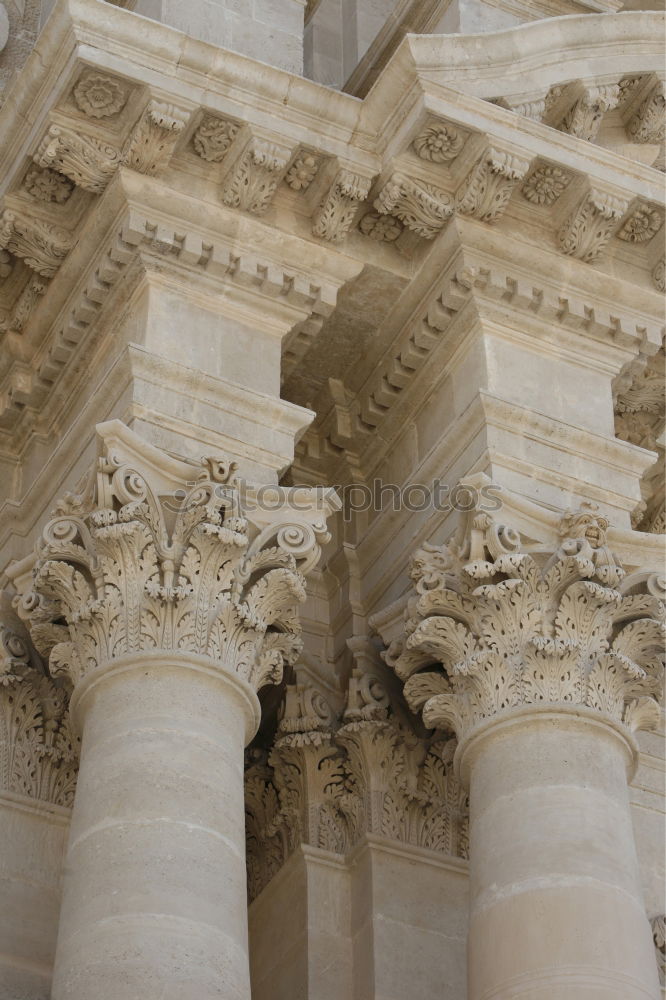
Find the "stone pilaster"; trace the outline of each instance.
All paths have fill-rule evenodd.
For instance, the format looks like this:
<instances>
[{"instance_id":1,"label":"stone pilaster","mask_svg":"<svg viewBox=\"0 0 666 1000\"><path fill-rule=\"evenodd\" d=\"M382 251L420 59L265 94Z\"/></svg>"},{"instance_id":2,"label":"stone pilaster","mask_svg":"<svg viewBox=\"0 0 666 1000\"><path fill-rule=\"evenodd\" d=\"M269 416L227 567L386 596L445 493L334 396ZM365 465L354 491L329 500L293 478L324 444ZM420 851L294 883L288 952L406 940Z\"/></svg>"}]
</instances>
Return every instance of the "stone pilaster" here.
<instances>
[{"instance_id":1,"label":"stone pilaster","mask_svg":"<svg viewBox=\"0 0 666 1000\"><path fill-rule=\"evenodd\" d=\"M53 988L53 998L163 997L168 989L185 998L215 997L223 983L227 997L249 998L243 818L243 747L256 731L260 713L256 690L279 679L300 648L297 606L305 597L303 572L315 563L326 535L325 520L335 505L325 491L303 491L293 507L277 495L242 494L230 461L206 458L199 467L176 462L113 424L97 428L104 442L95 472L81 494L66 496L44 529L36 553L31 591L19 602L37 640L50 646L51 675L66 677L73 687L70 710L82 734L81 765L69 844Z\"/></svg>"},{"instance_id":2,"label":"stone pilaster","mask_svg":"<svg viewBox=\"0 0 666 1000\"><path fill-rule=\"evenodd\" d=\"M481 511L470 513L464 531L448 546L428 546L415 554L411 567L416 593L409 603L402 635L392 643L385 657L405 683L405 696L414 710L421 710L426 726L454 729L459 742L454 763L470 791L470 877L469 998L568 997L658 998L659 992L649 926L642 899L626 783L638 759L634 732L657 724L663 665L664 610L656 578L642 573L627 575L607 544L608 521L590 507L561 517L559 545L546 551Z\"/></svg>"},{"instance_id":3,"label":"stone pilaster","mask_svg":"<svg viewBox=\"0 0 666 1000\"><path fill-rule=\"evenodd\" d=\"M76 782L78 762L78 741L70 729L66 692L47 676L21 624L12 612L6 594L0 597L0 836L3 846L0 859L0 890L4 903L0 917L0 995L35 997L48 995L56 942L60 896L61 865Z\"/></svg>"}]
</instances>

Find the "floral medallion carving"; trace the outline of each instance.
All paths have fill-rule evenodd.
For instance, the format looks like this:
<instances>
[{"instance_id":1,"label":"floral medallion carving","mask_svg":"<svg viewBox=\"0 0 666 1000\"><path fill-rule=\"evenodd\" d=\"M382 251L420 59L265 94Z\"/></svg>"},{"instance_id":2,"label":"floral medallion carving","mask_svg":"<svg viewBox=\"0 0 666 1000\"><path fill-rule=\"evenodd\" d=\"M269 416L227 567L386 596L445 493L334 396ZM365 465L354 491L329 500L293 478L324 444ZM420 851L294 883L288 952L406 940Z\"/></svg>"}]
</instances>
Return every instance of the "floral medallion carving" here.
<instances>
[{"instance_id":1,"label":"floral medallion carving","mask_svg":"<svg viewBox=\"0 0 666 1000\"><path fill-rule=\"evenodd\" d=\"M395 217L388 215L382 215L376 212L372 212L365 215L361 220L359 224L360 231L371 239L378 242L394 242L400 235L404 228L401 222Z\"/></svg>"},{"instance_id":2,"label":"floral medallion carving","mask_svg":"<svg viewBox=\"0 0 666 1000\"><path fill-rule=\"evenodd\" d=\"M297 156L285 175L285 181L291 189L298 192L307 190L316 175L319 168L319 159L311 154L304 153Z\"/></svg>"},{"instance_id":3,"label":"floral medallion carving","mask_svg":"<svg viewBox=\"0 0 666 1000\"><path fill-rule=\"evenodd\" d=\"M663 223L663 215L659 210L646 205L639 205L624 223L617 234L618 238L626 242L635 243L647 242L653 238L660 229Z\"/></svg>"},{"instance_id":4,"label":"floral medallion carving","mask_svg":"<svg viewBox=\"0 0 666 1000\"><path fill-rule=\"evenodd\" d=\"M24 181L24 188L28 194L37 200L45 202L61 204L68 200L74 189L74 185L71 180L62 174L49 168L42 168L35 166L28 171Z\"/></svg>"},{"instance_id":5,"label":"floral medallion carving","mask_svg":"<svg viewBox=\"0 0 666 1000\"><path fill-rule=\"evenodd\" d=\"M129 92L115 79L96 72L88 72L83 75L73 90L73 97L76 104L81 111L89 117L97 119L111 117L118 114L126 104Z\"/></svg>"},{"instance_id":6,"label":"floral medallion carving","mask_svg":"<svg viewBox=\"0 0 666 1000\"><path fill-rule=\"evenodd\" d=\"M221 162L227 153L233 141L239 130L239 126L233 122L211 116L206 116L195 132L192 141L195 150L200 157L209 162Z\"/></svg>"},{"instance_id":7,"label":"floral medallion carving","mask_svg":"<svg viewBox=\"0 0 666 1000\"><path fill-rule=\"evenodd\" d=\"M521 190L525 198L534 204L550 206L559 198L568 186L572 176L560 168L547 165L541 165L529 173L522 185Z\"/></svg>"},{"instance_id":8,"label":"floral medallion carving","mask_svg":"<svg viewBox=\"0 0 666 1000\"><path fill-rule=\"evenodd\" d=\"M437 163L450 162L459 154L463 147L466 137L453 127L440 124L432 124L424 129L413 141L413 147L418 156L422 159Z\"/></svg>"}]
</instances>

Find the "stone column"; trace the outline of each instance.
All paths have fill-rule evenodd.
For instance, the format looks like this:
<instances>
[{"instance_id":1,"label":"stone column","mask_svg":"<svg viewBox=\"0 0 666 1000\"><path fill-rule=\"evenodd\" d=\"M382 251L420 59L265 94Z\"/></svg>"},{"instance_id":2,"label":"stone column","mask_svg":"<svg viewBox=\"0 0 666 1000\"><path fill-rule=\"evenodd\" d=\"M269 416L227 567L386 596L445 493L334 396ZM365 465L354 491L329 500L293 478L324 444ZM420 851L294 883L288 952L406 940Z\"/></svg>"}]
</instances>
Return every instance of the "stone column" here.
<instances>
[{"instance_id":1,"label":"stone column","mask_svg":"<svg viewBox=\"0 0 666 1000\"><path fill-rule=\"evenodd\" d=\"M241 493L229 461L207 460L198 468L166 457L125 431L124 440L104 449L94 477L80 496L67 496L43 531L33 573L33 593L22 601L34 632L49 630L51 673L67 675L73 687L71 712L82 734L81 766L68 849L53 987L53 1000L129 1000L204 1000L217 997L249 999L243 793L243 749L259 724L258 688L281 679L284 665L292 662L300 647L296 607L305 596L303 574L317 557L331 503L315 491L302 490L297 513L272 490L269 516L255 494L252 524L243 516ZM97 430L113 438L113 426Z\"/></svg>"},{"instance_id":2,"label":"stone column","mask_svg":"<svg viewBox=\"0 0 666 1000\"><path fill-rule=\"evenodd\" d=\"M519 532L493 522L487 513L473 512L456 544L418 551L411 568L417 594L409 603L403 635L393 643L386 657L405 683L405 696L429 727L455 728L459 743L455 763L470 792L470 903L468 1000L519 998L631 1000L659 997L656 963L639 881L627 786L638 756L634 733L659 721L656 697L663 673L663 606L647 573L627 577L606 544L607 521L590 509L564 515L555 552L528 554Z\"/></svg>"}]
</instances>

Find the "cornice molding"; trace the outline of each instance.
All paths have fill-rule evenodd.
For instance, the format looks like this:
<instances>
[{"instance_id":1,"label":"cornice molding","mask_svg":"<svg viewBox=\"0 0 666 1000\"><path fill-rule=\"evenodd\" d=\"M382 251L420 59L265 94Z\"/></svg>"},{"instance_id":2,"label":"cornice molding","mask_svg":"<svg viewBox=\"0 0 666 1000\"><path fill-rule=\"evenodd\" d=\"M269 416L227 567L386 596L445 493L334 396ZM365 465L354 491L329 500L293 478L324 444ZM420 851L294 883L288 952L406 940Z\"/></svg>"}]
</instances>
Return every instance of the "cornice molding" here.
<instances>
[{"instance_id":1,"label":"cornice molding","mask_svg":"<svg viewBox=\"0 0 666 1000\"><path fill-rule=\"evenodd\" d=\"M170 198L171 217L162 210L136 202L137 186L132 173L121 174L106 196L94 225L82 238L59 283L52 288L49 308L33 318L28 336L34 353L31 364L20 357L10 362L0 383L0 400L4 403L0 425L10 430L18 448L24 434L18 424L29 426L46 405L71 359L89 346L104 321L104 304L137 261L146 272L178 271L189 285L199 282L212 293L226 288L225 308L252 325L256 323L282 337L291 329L311 339L334 309L339 285L357 273L358 265L333 251L320 250L303 262L298 238L285 239L273 231L246 223L242 250L231 224L229 237L197 224L199 220L188 216L188 204ZM62 304L53 321L53 299L58 300L59 287ZM100 241L99 228L105 219L108 233ZM71 291L71 275L77 275L77 286ZM158 202L164 192L156 191L152 200ZM223 225L225 209L218 209ZM33 299L44 298L40 291Z\"/></svg>"},{"instance_id":2,"label":"cornice molding","mask_svg":"<svg viewBox=\"0 0 666 1000\"><path fill-rule=\"evenodd\" d=\"M190 189L192 172L214 188L217 198L234 212L271 215L271 227L299 232L301 216L309 216L313 241L342 242L366 199L374 200L376 211L400 222L364 219L359 231L366 235L351 251L361 264L378 252L380 243L402 248L401 225L425 239L435 237L454 210L495 224L524 176L542 160L569 176L582 178L592 194L561 227L561 249L588 261L597 258L613 231L624 232L629 220L617 217L638 198L659 206L664 196L651 170L636 164L629 173L617 155L525 117L517 130L514 113L487 102L488 94L466 87L463 75L450 75L450 59L479 63L481 50L497 71L510 72L498 46L510 41L530 64L543 52L544 26L528 25L484 36L447 36L406 39L364 102L192 39L154 21L142 36L139 59L132 13L105 7L103 19L93 0L67 0L54 12L27 67L10 92L0 118L0 166L6 176L4 225L0 245L44 277L53 278L82 232L73 213L65 226L15 204L16 171L24 171L25 157L77 185L88 200L80 215L96 216L95 198L122 169L148 176L168 175L170 195ZM552 62L563 97L543 97L546 118L564 106L563 127L579 135L591 132L571 121L571 109L589 107L594 118L622 92L626 125L644 142L655 134L660 91L653 50L659 15L638 13L599 21L595 16L557 19L548 25L549 54L555 37L567 49L588 42L588 77L566 81L567 60ZM609 50L615 55L622 40L641 86L621 87L621 81L589 81L597 57L606 76ZM615 191L607 238L588 248L585 232L609 212L607 193L599 210L601 191ZM548 227L547 200L522 185L539 225ZM494 99L534 117L533 105L522 91L518 104L508 91ZM21 290L4 310L12 321ZM659 262L651 260L649 269L660 284ZM623 61L612 64L616 76ZM286 203L288 183L294 195Z\"/></svg>"}]
</instances>

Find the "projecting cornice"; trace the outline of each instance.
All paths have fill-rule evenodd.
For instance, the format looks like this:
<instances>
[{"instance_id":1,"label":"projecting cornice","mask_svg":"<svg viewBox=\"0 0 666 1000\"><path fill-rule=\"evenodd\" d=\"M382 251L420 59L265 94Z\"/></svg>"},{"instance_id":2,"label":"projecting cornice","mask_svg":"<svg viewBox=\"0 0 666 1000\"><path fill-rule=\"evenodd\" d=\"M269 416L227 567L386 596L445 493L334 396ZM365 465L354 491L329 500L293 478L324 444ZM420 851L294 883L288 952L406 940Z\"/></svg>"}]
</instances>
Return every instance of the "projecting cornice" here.
<instances>
[{"instance_id":1,"label":"projecting cornice","mask_svg":"<svg viewBox=\"0 0 666 1000\"><path fill-rule=\"evenodd\" d=\"M422 288L420 274L429 241L447 241L448 230L469 220L482 226L488 240L494 227L555 268L575 258L596 278L596 267L629 273L642 290L663 287L663 186L659 172L591 142L612 114L626 141L621 150L650 150L664 128L659 38L663 19L658 13L571 17L482 36L407 37L364 102L200 41L153 21L140 33L133 13L91 0L69 0L56 7L29 61L9 92L0 119L0 328L9 349L0 377L1 423L8 431L41 411L65 370L84 349L119 278L151 263L225 291L227 299L282 331L285 378L295 369L335 306L337 289L369 266ZM583 299L583 320L629 339L652 341L655 321L614 307L599 325L599 305ZM410 380L411 362L398 353L360 410L361 423L375 427L372 396L380 409ZM537 283L524 295L525 275L510 273L498 283L520 291L530 313L572 311ZM472 284L497 286L494 269L482 265ZM431 324L438 338L442 317Z\"/></svg>"}]
</instances>

